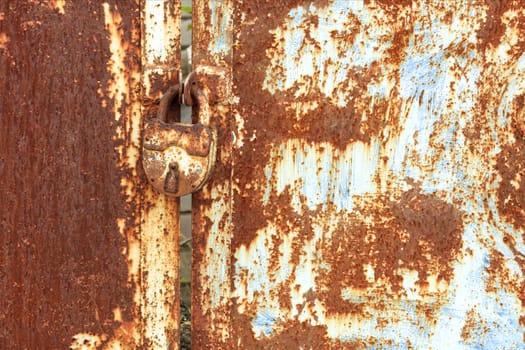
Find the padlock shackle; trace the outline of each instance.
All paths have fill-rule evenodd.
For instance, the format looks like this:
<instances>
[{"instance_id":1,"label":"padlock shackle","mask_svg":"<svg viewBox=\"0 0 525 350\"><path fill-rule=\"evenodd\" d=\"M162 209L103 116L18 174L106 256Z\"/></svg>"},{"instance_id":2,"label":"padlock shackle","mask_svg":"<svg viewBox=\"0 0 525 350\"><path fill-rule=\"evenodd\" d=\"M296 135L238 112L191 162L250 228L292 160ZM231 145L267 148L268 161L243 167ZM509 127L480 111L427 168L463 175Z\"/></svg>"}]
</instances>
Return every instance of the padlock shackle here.
<instances>
[{"instance_id":1,"label":"padlock shackle","mask_svg":"<svg viewBox=\"0 0 525 350\"><path fill-rule=\"evenodd\" d=\"M197 106L197 119L198 123L205 125L210 125L210 117L211 113L207 96L198 86L195 72L191 72L187 77L184 83L183 93L181 97L185 105L193 107L193 106Z\"/></svg>"},{"instance_id":2,"label":"padlock shackle","mask_svg":"<svg viewBox=\"0 0 525 350\"><path fill-rule=\"evenodd\" d=\"M198 123L205 125L210 125L210 109L207 97L200 89L196 88L192 89L192 93L193 97L196 102L197 110L197 119Z\"/></svg>"},{"instance_id":3,"label":"padlock shackle","mask_svg":"<svg viewBox=\"0 0 525 350\"><path fill-rule=\"evenodd\" d=\"M168 89L164 95L160 98L159 107L157 113L157 119L167 123L168 112L175 99L179 100L180 94L180 85L176 84Z\"/></svg>"}]
</instances>

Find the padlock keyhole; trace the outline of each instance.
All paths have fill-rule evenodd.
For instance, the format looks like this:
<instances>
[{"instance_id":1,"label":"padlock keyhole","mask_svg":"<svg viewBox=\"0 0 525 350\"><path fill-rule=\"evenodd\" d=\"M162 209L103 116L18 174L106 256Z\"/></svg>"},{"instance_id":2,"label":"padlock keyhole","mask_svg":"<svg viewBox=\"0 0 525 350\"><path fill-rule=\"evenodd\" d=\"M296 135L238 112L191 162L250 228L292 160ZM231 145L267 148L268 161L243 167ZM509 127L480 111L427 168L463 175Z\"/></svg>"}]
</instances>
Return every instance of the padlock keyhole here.
<instances>
[{"instance_id":1,"label":"padlock keyhole","mask_svg":"<svg viewBox=\"0 0 525 350\"><path fill-rule=\"evenodd\" d=\"M178 164L179 163L173 162L169 164L169 170L165 180L164 188L165 192L172 193L177 193L179 189L179 169Z\"/></svg>"}]
</instances>

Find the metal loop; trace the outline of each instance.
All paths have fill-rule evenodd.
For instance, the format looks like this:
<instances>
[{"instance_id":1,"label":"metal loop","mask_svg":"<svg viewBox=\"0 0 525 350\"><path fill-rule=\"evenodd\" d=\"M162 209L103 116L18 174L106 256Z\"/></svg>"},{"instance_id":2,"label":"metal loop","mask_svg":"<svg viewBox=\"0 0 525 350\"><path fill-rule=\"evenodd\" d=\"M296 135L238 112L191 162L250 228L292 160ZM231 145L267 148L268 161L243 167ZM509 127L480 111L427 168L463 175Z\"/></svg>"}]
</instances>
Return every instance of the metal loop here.
<instances>
[{"instance_id":1,"label":"metal loop","mask_svg":"<svg viewBox=\"0 0 525 350\"><path fill-rule=\"evenodd\" d=\"M188 106L193 106L193 100L191 92L191 87L196 85L195 78L195 73L193 70L187 77L184 82L182 99L185 105Z\"/></svg>"},{"instance_id":2,"label":"metal loop","mask_svg":"<svg viewBox=\"0 0 525 350\"><path fill-rule=\"evenodd\" d=\"M208 99L206 95L198 86L195 73L191 72L186 79L184 83L182 98L185 105L193 107L193 106L197 106L197 122L205 125L209 125L210 121L210 109Z\"/></svg>"},{"instance_id":3,"label":"metal loop","mask_svg":"<svg viewBox=\"0 0 525 350\"><path fill-rule=\"evenodd\" d=\"M210 109L207 96L199 89L195 87L194 91L192 91L193 99L194 99L194 103L197 107L197 122L204 125L210 125Z\"/></svg>"},{"instance_id":4,"label":"metal loop","mask_svg":"<svg viewBox=\"0 0 525 350\"><path fill-rule=\"evenodd\" d=\"M163 122L167 122L168 112L175 99L180 100L181 93L179 84L177 84L168 89L165 94L161 98L159 103L159 107L157 113L157 118Z\"/></svg>"}]
</instances>

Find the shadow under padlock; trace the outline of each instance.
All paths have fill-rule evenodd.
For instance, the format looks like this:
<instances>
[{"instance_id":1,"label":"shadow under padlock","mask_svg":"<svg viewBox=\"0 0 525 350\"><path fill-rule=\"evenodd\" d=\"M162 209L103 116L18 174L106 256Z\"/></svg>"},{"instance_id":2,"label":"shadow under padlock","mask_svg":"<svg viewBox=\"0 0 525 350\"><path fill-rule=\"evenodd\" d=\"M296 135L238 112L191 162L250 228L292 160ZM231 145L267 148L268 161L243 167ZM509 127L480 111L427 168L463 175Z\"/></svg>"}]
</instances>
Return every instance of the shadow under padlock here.
<instances>
[{"instance_id":1,"label":"shadow under padlock","mask_svg":"<svg viewBox=\"0 0 525 350\"><path fill-rule=\"evenodd\" d=\"M178 104L181 99L182 92L177 85L168 90L160 100L157 117L145 121L144 128L143 151L143 167L150 183L157 191L172 196L182 196L198 190L205 184L209 177L215 160L216 146L216 132L208 126L201 124L167 123L167 112L176 99ZM209 107L205 95L196 89L194 98L199 116L199 120L209 121Z\"/></svg>"}]
</instances>

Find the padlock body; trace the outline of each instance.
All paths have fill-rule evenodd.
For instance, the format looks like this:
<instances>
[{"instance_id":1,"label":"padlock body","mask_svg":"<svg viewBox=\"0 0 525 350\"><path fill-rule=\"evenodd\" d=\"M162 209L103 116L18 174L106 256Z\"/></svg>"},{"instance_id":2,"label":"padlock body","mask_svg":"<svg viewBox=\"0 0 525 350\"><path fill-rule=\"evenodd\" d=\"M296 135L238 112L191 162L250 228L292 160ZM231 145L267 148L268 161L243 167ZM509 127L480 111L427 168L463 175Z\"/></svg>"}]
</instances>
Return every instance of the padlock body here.
<instances>
[{"instance_id":1,"label":"padlock body","mask_svg":"<svg viewBox=\"0 0 525 350\"><path fill-rule=\"evenodd\" d=\"M215 157L216 141L216 133L210 128L201 124L166 123L158 119L153 119L145 121L143 144L143 167L149 182L157 191L172 196L182 196L200 189L210 176Z\"/></svg>"}]
</instances>

